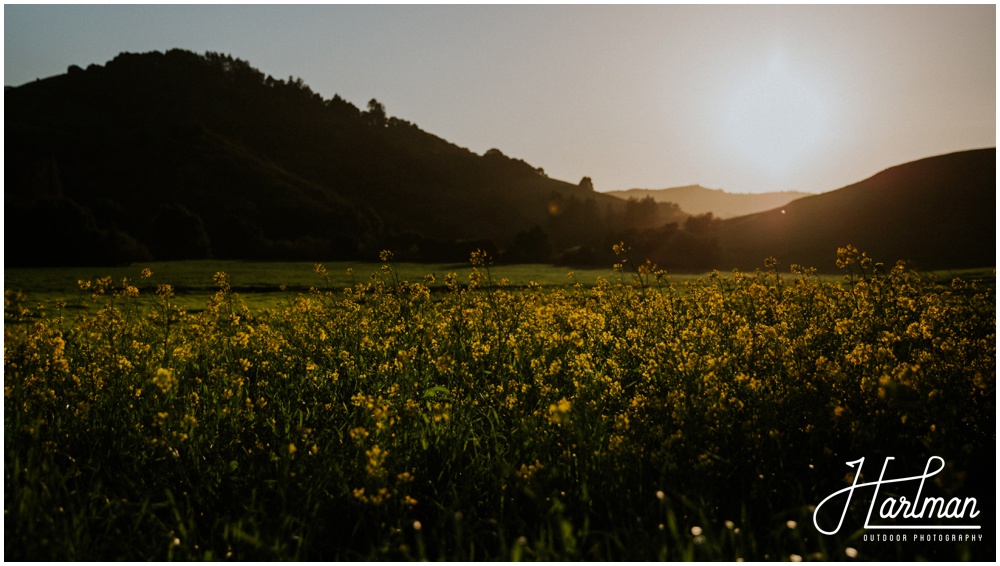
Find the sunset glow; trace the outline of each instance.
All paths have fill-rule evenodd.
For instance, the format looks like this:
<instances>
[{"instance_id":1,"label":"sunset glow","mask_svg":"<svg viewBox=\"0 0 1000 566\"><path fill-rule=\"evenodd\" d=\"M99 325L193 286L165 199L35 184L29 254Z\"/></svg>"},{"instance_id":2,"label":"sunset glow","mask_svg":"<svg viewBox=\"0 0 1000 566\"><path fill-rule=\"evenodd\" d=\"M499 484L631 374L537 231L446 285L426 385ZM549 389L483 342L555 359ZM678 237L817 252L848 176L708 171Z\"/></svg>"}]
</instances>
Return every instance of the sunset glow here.
<instances>
[{"instance_id":1,"label":"sunset glow","mask_svg":"<svg viewBox=\"0 0 1000 566\"><path fill-rule=\"evenodd\" d=\"M16 5L4 6L4 217L5 555L10 562L642 562L995 561L996 405L996 5Z\"/></svg>"},{"instance_id":2,"label":"sunset glow","mask_svg":"<svg viewBox=\"0 0 1000 566\"><path fill-rule=\"evenodd\" d=\"M788 174L793 167L804 159L813 157L819 152L828 149L832 124L830 105L822 91L793 74L778 61L741 84L736 84L728 94L728 105L721 110L721 124L733 156L747 161L749 166L755 166L772 176L780 178Z\"/></svg>"},{"instance_id":3,"label":"sunset glow","mask_svg":"<svg viewBox=\"0 0 1000 566\"><path fill-rule=\"evenodd\" d=\"M864 178L888 166L936 154L995 145L995 6L411 6L5 6L5 85L15 85L65 72L69 65L103 64L121 52L179 49L230 53L281 79L293 74L326 98L338 94L361 108L373 97L385 104L388 113L480 154L493 147L571 183L590 175L597 190L668 187L695 183L740 192L779 190L827 191Z\"/></svg>"}]
</instances>

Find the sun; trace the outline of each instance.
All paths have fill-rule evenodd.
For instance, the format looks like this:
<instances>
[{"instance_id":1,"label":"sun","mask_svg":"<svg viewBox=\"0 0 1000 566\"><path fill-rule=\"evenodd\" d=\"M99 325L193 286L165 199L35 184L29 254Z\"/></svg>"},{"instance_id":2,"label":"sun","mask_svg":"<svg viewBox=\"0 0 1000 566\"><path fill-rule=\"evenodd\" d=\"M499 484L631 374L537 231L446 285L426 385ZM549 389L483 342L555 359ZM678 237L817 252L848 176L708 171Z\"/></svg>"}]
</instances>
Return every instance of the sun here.
<instances>
[{"instance_id":1,"label":"sun","mask_svg":"<svg viewBox=\"0 0 1000 566\"><path fill-rule=\"evenodd\" d=\"M830 136L829 106L822 91L809 85L804 77L795 75L782 65L771 65L766 71L752 76L728 91L722 115L725 138L733 154L753 163L760 171L776 179L783 177L807 159L823 149Z\"/></svg>"}]
</instances>

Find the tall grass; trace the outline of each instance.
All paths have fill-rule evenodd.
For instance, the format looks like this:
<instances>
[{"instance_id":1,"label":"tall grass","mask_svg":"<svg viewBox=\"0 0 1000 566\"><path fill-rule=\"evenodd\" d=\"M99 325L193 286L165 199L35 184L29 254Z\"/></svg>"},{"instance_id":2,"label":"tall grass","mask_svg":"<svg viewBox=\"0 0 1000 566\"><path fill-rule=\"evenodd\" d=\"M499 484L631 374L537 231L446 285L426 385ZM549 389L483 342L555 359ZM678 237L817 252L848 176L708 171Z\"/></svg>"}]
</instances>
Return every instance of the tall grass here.
<instances>
[{"instance_id":1,"label":"tall grass","mask_svg":"<svg viewBox=\"0 0 1000 566\"><path fill-rule=\"evenodd\" d=\"M322 266L316 266L316 288L269 310L250 310L222 272L214 277L215 292L197 313L178 307L168 284L142 293L142 281L99 279L80 284L94 312L38 311L11 292L5 295L5 558L14 560L341 559L549 560L943 558L992 557L992 543L898 544L863 542L860 529L867 508L859 501L846 520L853 526L829 537L812 528L812 506L849 482L845 461L891 455L916 474L932 453L949 461L939 489L944 493L987 497L995 475L995 302L992 289L956 280L945 288L899 266L886 270L850 248L840 254L850 284L823 282L803 268L790 278L771 270L708 277L679 285L651 266L633 266L622 247L618 278L553 290L535 285L514 289L477 253L471 270L413 280L397 271L388 254L379 272L345 287ZM434 284L446 290L431 298Z\"/></svg>"}]
</instances>

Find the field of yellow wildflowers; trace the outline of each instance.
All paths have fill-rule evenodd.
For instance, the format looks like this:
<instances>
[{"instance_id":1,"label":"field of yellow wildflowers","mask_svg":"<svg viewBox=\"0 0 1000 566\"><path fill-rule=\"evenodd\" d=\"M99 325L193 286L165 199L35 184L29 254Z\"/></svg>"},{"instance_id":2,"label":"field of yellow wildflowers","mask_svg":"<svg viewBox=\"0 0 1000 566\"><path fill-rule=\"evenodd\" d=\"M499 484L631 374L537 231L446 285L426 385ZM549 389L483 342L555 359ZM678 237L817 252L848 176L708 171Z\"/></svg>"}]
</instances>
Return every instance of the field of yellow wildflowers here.
<instances>
[{"instance_id":1,"label":"field of yellow wildflowers","mask_svg":"<svg viewBox=\"0 0 1000 566\"><path fill-rule=\"evenodd\" d=\"M495 280L487 257L477 253L465 275L447 274L442 281L402 281L386 253L382 271L346 289L323 284L272 309L250 310L222 272L214 278L217 291L197 313L176 305L168 284L146 294L132 281L107 278L80 282L96 308L72 315L33 308L15 291L4 294L5 560L114 560L629 559L795 560L995 558L995 542L922 544L865 542L861 530L867 506L852 506L840 533L824 536L812 527L812 510L825 496L851 483L845 461L894 456L899 466L919 472L931 454L948 461L937 487L943 494L979 497L985 533L996 533L992 491L995 475L995 299L993 286L954 280L943 285L900 266L885 269L850 247L840 251L844 282L822 282L807 268L783 277L769 263L758 272L717 275L679 285L651 266L633 264L620 246L619 278L556 290ZM318 264L319 282L331 278Z\"/></svg>"}]
</instances>

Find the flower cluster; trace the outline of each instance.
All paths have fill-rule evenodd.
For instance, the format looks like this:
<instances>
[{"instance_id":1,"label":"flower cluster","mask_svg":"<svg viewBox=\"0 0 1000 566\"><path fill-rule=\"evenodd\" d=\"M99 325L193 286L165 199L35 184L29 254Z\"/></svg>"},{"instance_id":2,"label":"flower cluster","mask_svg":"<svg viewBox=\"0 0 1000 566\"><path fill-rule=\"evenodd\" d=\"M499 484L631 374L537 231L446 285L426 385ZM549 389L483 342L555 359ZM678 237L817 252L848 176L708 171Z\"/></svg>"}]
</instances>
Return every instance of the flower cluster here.
<instances>
[{"instance_id":1,"label":"flower cluster","mask_svg":"<svg viewBox=\"0 0 1000 566\"><path fill-rule=\"evenodd\" d=\"M886 270L852 248L841 250L838 262L851 272L844 282L824 282L804 268L789 278L770 269L675 284L653 265L633 265L624 246L616 246L622 279L566 289L514 288L493 276L487 254L476 252L469 284L448 273L444 293L399 279L388 252L373 279L340 291L309 291L274 309L251 311L220 272L214 277L218 290L202 310L190 313L174 306L169 285L148 296L126 281L80 282L101 309L71 322L33 312L15 292L5 295L5 466L25 469L8 477L5 510L27 506L38 515L7 519L8 544L40 534L51 537L69 523L46 516L50 509L87 507L107 498L106 516L148 513L125 537L128 546L143 550L146 533L160 531L173 557L345 557L409 557L413 549L429 550L420 533L437 533L442 557L511 557L511 550L538 558L767 558L766 551L808 557L825 551L783 538L752 541L752 524L734 528L731 518L754 516L767 534L777 525L808 524L804 515L775 519L776 509L806 509L814 500L788 488L789 477L774 474L777 465L818 478L843 476L843 461L887 448L954 455L955 474L966 473L968 456L995 443L995 304L992 288L961 281L941 285L899 266ZM54 477L79 487L39 490ZM601 532L614 532L634 544L615 543ZM127 557L163 559L152 551Z\"/></svg>"}]
</instances>

